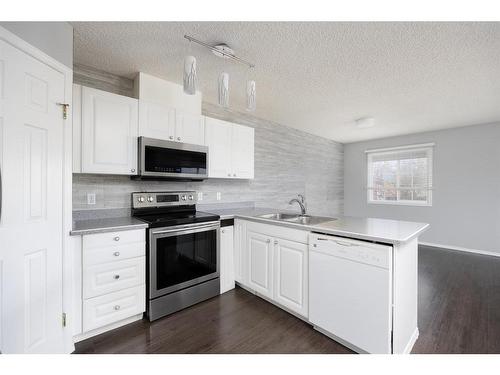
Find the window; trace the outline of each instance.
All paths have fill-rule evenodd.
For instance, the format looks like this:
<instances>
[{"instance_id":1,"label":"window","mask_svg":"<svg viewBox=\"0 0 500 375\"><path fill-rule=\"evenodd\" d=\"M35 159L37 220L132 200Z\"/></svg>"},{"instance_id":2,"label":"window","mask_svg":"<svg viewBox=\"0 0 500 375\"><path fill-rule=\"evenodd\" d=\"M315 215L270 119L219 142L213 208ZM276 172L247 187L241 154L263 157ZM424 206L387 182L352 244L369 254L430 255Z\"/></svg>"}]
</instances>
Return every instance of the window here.
<instances>
[{"instance_id":1,"label":"window","mask_svg":"<svg viewBox=\"0 0 500 375\"><path fill-rule=\"evenodd\" d=\"M394 204L428 206L432 206L432 164L433 144L424 144L426 145L404 146L389 149L367 150L368 168L368 203Z\"/></svg>"}]
</instances>

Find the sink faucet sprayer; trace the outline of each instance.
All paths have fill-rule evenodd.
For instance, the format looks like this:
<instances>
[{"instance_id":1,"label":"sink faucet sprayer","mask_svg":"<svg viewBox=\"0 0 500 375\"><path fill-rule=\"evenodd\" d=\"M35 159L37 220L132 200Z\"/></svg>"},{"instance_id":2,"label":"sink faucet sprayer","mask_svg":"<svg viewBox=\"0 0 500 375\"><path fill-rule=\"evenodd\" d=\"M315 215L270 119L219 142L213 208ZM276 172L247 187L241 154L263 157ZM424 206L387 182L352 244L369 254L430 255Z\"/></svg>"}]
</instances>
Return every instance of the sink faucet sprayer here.
<instances>
[{"instance_id":1,"label":"sink faucet sprayer","mask_svg":"<svg viewBox=\"0 0 500 375\"><path fill-rule=\"evenodd\" d=\"M290 205L295 202L299 204L301 211L301 215L306 215L306 204L304 196L300 194L298 194L298 199L296 198L290 200L289 203Z\"/></svg>"}]
</instances>

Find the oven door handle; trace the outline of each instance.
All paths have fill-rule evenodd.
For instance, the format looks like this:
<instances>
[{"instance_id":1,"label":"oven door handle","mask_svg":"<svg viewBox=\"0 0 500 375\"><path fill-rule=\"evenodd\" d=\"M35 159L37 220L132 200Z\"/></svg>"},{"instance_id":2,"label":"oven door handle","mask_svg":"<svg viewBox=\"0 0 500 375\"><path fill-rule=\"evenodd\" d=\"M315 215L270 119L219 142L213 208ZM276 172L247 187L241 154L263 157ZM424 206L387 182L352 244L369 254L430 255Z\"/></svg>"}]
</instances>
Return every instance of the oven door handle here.
<instances>
[{"instance_id":1,"label":"oven door handle","mask_svg":"<svg viewBox=\"0 0 500 375\"><path fill-rule=\"evenodd\" d=\"M220 225L218 221L217 224L213 224L196 226L190 226L181 228L163 229L165 230L152 231L151 234L154 235L173 233L178 233L180 234L186 232L192 233L205 231L215 229L219 229Z\"/></svg>"}]
</instances>

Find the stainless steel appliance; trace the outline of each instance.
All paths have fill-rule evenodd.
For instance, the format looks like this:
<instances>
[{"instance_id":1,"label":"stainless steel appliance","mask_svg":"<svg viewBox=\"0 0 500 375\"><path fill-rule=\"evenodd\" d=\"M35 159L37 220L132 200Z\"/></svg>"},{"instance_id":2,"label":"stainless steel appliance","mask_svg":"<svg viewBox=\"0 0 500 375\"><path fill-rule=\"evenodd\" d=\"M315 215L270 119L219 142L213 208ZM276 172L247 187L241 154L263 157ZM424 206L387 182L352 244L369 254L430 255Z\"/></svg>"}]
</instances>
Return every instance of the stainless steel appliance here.
<instances>
[{"instance_id":1,"label":"stainless steel appliance","mask_svg":"<svg viewBox=\"0 0 500 375\"><path fill-rule=\"evenodd\" d=\"M135 179L155 179L200 180L208 178L208 147L204 146L156 139L143 137L139 137L138 142L138 175L132 177Z\"/></svg>"},{"instance_id":2,"label":"stainless steel appliance","mask_svg":"<svg viewBox=\"0 0 500 375\"><path fill-rule=\"evenodd\" d=\"M152 321L212 297L219 295L220 291L219 273L220 269L219 244L219 234L220 224L218 215L196 211L197 192L190 191L184 192L164 192L132 193L133 216L150 224L147 233L147 317Z\"/></svg>"}]
</instances>

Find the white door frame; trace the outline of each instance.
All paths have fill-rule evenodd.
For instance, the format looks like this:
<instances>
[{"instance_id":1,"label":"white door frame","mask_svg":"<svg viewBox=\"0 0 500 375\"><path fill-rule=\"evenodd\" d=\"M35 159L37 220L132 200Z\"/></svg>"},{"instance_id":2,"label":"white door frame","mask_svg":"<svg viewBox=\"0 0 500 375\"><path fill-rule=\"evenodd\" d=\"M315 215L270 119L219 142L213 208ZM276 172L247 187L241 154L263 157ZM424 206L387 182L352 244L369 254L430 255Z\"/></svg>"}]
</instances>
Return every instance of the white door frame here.
<instances>
[{"instance_id":1,"label":"white door frame","mask_svg":"<svg viewBox=\"0 0 500 375\"><path fill-rule=\"evenodd\" d=\"M0 26L0 39L43 63L64 75L64 97L65 103L71 104L67 114L67 118L64 122L63 133L63 188L63 226L62 230L63 236L62 240L63 262L62 266L63 276L63 283L62 287L63 293L63 308L68 317L65 333L65 339L64 348L67 353L74 351L74 346L71 327L73 314L72 308L73 302L72 290L73 270L72 266L73 262L73 257L71 245L71 239L69 234L72 228L72 109L72 92L73 72L72 68L66 66L43 52L4 28Z\"/></svg>"}]
</instances>

